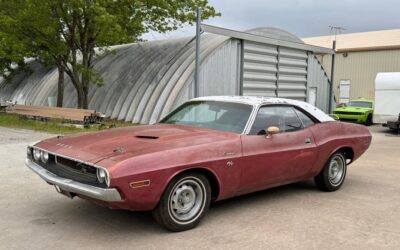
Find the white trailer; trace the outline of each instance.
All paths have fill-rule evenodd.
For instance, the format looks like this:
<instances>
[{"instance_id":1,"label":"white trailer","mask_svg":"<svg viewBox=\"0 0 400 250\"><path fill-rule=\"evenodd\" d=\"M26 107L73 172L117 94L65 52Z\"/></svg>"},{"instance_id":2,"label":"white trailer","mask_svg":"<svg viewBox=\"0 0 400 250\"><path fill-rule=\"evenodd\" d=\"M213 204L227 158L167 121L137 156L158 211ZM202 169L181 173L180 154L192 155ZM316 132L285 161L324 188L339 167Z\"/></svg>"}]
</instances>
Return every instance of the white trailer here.
<instances>
[{"instance_id":1,"label":"white trailer","mask_svg":"<svg viewBox=\"0 0 400 250\"><path fill-rule=\"evenodd\" d=\"M373 119L374 123L387 124L388 121L396 121L399 119L400 107L400 72L389 72L387 73L378 73L376 77L375 84L375 106Z\"/></svg>"}]
</instances>

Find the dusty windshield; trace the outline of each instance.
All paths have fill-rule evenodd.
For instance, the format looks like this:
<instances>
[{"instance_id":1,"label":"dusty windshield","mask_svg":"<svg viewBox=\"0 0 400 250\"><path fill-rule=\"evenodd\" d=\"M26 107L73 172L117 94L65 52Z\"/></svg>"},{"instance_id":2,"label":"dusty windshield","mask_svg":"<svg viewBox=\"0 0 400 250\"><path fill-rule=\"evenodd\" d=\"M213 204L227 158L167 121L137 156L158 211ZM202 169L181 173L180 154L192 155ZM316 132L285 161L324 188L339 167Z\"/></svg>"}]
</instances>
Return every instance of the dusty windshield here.
<instances>
[{"instance_id":1,"label":"dusty windshield","mask_svg":"<svg viewBox=\"0 0 400 250\"><path fill-rule=\"evenodd\" d=\"M185 103L166 117L160 123L174 124L205 128L236 133L242 133L250 116L253 107L250 105L235 103L211 101L195 101L193 102Z\"/></svg>"},{"instance_id":2,"label":"dusty windshield","mask_svg":"<svg viewBox=\"0 0 400 250\"><path fill-rule=\"evenodd\" d=\"M346 106L351 107L357 107L368 108L372 108L372 104L371 102L357 101L350 101L350 102L346 104Z\"/></svg>"}]
</instances>

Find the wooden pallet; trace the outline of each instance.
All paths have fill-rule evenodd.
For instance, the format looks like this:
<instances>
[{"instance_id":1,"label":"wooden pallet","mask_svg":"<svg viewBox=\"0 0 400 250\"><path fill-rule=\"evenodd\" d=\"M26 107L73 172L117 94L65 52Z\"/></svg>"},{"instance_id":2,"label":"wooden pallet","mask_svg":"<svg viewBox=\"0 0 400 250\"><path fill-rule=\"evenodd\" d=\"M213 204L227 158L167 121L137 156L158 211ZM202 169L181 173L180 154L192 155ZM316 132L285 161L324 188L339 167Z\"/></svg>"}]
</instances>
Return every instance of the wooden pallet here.
<instances>
[{"instance_id":1,"label":"wooden pallet","mask_svg":"<svg viewBox=\"0 0 400 250\"><path fill-rule=\"evenodd\" d=\"M15 105L8 108L7 112L14 113L28 117L36 119L44 120L51 119L60 119L66 121L82 124L90 124L102 121L103 117L102 114L93 110L66 108L39 106Z\"/></svg>"}]
</instances>

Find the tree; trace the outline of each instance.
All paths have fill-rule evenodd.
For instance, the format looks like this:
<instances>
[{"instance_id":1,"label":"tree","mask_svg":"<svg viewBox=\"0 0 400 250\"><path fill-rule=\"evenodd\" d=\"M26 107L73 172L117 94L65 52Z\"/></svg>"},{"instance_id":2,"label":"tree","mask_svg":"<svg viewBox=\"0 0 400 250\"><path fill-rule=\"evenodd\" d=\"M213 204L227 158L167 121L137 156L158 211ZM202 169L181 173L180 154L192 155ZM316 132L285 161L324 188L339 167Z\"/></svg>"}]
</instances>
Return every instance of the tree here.
<instances>
[{"instance_id":1,"label":"tree","mask_svg":"<svg viewBox=\"0 0 400 250\"><path fill-rule=\"evenodd\" d=\"M55 19L48 18L50 12L46 5L42 5L47 1L12 1L0 0L0 71L7 80L11 79L14 75L28 68L25 62L26 58L34 58L38 61L46 65L56 65L59 73L58 87L57 106L61 107L63 102L64 82L64 69L61 64L61 59L69 57L70 50L61 39L61 35L58 31L61 27Z\"/></svg>"},{"instance_id":2,"label":"tree","mask_svg":"<svg viewBox=\"0 0 400 250\"><path fill-rule=\"evenodd\" d=\"M10 37L4 32L2 30L0 26L0 76L4 78L8 81L12 79L15 74L17 69L21 69L25 68L25 63L24 59L27 54L27 48L22 44L20 44L15 40Z\"/></svg>"},{"instance_id":3,"label":"tree","mask_svg":"<svg viewBox=\"0 0 400 250\"><path fill-rule=\"evenodd\" d=\"M60 74L64 72L70 77L71 81L77 92L78 108L88 108L88 93L91 84L102 85L103 81L100 73L93 68L93 61L96 55L96 49L107 51L110 45L135 42L139 39L141 35L149 31L165 32L177 29L187 23L192 24L195 20L197 7L202 8L202 18L206 19L210 17L219 15L214 8L208 5L208 0L24 0L12 1L0 0L0 9L4 9L4 5L13 12L0 11L1 14L12 20L14 32L18 32L17 39L31 48L33 54L42 60L56 64L59 70Z\"/></svg>"},{"instance_id":4,"label":"tree","mask_svg":"<svg viewBox=\"0 0 400 250\"><path fill-rule=\"evenodd\" d=\"M11 21L7 16L0 14L0 76L4 77L7 80L11 79L16 69L24 67L24 61L25 57L28 53L27 47L22 43L14 36L10 36L9 31L10 31ZM4 7L0 5L0 13L3 12L1 7Z\"/></svg>"}]
</instances>

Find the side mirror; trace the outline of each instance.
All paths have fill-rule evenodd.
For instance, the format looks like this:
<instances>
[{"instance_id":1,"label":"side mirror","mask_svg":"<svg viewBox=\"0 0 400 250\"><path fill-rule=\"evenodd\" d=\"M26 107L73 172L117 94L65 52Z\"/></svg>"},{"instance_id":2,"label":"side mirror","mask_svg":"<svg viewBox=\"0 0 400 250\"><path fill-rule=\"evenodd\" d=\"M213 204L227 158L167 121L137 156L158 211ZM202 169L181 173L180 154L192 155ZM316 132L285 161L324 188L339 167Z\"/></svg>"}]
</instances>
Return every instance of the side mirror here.
<instances>
[{"instance_id":1,"label":"side mirror","mask_svg":"<svg viewBox=\"0 0 400 250\"><path fill-rule=\"evenodd\" d=\"M267 130L267 138L271 138L273 134L275 134L279 133L279 128L274 126L270 126L272 127L268 127Z\"/></svg>"}]
</instances>

